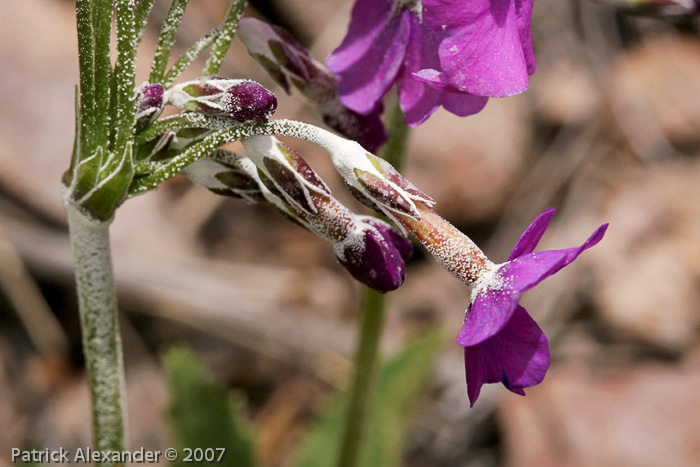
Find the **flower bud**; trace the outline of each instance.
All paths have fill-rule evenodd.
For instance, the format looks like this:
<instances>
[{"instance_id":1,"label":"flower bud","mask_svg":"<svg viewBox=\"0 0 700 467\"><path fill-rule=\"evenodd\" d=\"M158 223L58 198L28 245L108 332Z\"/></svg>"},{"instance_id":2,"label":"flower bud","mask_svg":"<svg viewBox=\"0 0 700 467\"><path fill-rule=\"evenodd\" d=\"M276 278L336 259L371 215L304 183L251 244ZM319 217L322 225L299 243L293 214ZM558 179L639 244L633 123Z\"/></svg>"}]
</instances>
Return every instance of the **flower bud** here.
<instances>
[{"instance_id":1,"label":"flower bud","mask_svg":"<svg viewBox=\"0 0 700 467\"><path fill-rule=\"evenodd\" d=\"M413 254L413 245L409 240L394 230L387 224L377 219L366 216L357 216L361 230L348 237L346 241L335 245L336 255L339 261L351 274L354 278L380 292L387 292L398 288L403 282L405 278L405 263Z\"/></svg>"},{"instance_id":2,"label":"flower bud","mask_svg":"<svg viewBox=\"0 0 700 467\"><path fill-rule=\"evenodd\" d=\"M164 90L162 85L158 83L153 84L145 82L136 88L136 108L135 119L137 128L142 128L156 119L162 112L164 105Z\"/></svg>"},{"instance_id":3,"label":"flower bud","mask_svg":"<svg viewBox=\"0 0 700 467\"><path fill-rule=\"evenodd\" d=\"M288 93L294 85L303 95L316 104L323 120L328 126L372 151L376 150L388 137L380 117L383 109L380 105L367 115L362 115L349 109L342 104L339 98L337 77L323 64L319 62L283 28L271 25L254 18L243 18L239 24L237 35L244 44L253 58L261 64L275 81Z\"/></svg>"},{"instance_id":4,"label":"flower bud","mask_svg":"<svg viewBox=\"0 0 700 467\"><path fill-rule=\"evenodd\" d=\"M385 215L400 224L396 215L405 216L418 220L420 216L415 204L417 200L429 206L435 205L435 200L418 189L404 177L388 162L371 154L356 142L344 139L323 130L315 132L312 140L327 150L335 167L343 178L351 192L359 201Z\"/></svg>"},{"instance_id":5,"label":"flower bud","mask_svg":"<svg viewBox=\"0 0 700 467\"><path fill-rule=\"evenodd\" d=\"M238 27L237 36L243 43L252 57L260 63L277 83L289 93L292 85L298 89L305 96L317 104L333 99L337 94L337 81L335 75L324 65L314 59L304 47L300 44L283 28L271 25L254 18L242 18Z\"/></svg>"},{"instance_id":6,"label":"flower bud","mask_svg":"<svg viewBox=\"0 0 700 467\"><path fill-rule=\"evenodd\" d=\"M270 192L279 197L292 209L291 216L300 224L320 237L332 243L338 260L356 279L381 292L397 289L403 282L405 275L405 261L412 253L412 246L409 240L391 229L388 224L370 217L356 215L335 199L325 184L297 152L272 137L258 136L242 140L247 153L260 172L260 178Z\"/></svg>"},{"instance_id":7,"label":"flower bud","mask_svg":"<svg viewBox=\"0 0 700 467\"><path fill-rule=\"evenodd\" d=\"M166 94L167 102L179 109L192 111L208 115L223 116L231 118L237 122L258 121L265 121L273 114L277 106L277 100L274 94L259 84L251 80L231 79L226 79L215 77L207 77L197 80L183 83L172 88Z\"/></svg>"},{"instance_id":8,"label":"flower bud","mask_svg":"<svg viewBox=\"0 0 700 467\"><path fill-rule=\"evenodd\" d=\"M252 204L265 200L259 179L255 177L256 169L249 159L229 151L218 149L207 158L198 160L184 169L183 173L193 182L203 186L216 194L241 198Z\"/></svg>"}]
</instances>

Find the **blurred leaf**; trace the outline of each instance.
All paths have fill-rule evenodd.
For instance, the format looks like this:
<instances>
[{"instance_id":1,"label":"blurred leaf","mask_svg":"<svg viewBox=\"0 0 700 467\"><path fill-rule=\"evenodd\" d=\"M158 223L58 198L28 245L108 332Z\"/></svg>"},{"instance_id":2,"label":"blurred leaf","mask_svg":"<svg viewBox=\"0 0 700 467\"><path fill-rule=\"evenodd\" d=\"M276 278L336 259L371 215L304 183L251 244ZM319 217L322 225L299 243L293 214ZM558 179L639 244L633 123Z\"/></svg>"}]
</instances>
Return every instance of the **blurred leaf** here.
<instances>
[{"instance_id":1,"label":"blurred leaf","mask_svg":"<svg viewBox=\"0 0 700 467\"><path fill-rule=\"evenodd\" d=\"M183 462L183 448L214 448L226 448L225 454L217 466L246 467L256 465L253 448L254 438L243 413L241 402L231 397L224 388L220 386L200 361L188 349L173 349L164 358L171 400L168 409L168 417L180 451L180 459L174 466L183 466L191 465Z\"/></svg>"},{"instance_id":2,"label":"blurred leaf","mask_svg":"<svg viewBox=\"0 0 700 467\"><path fill-rule=\"evenodd\" d=\"M364 451L360 465L388 467L401 465L404 445L414 414L427 383L432 363L444 342L441 330L434 330L423 336L414 340L398 355L385 364L380 371L378 379L378 393L375 401ZM342 392L328 407L316 424L312 427L303 440L293 465L297 467L313 467L336 464L344 422L348 396L347 390Z\"/></svg>"}]
</instances>

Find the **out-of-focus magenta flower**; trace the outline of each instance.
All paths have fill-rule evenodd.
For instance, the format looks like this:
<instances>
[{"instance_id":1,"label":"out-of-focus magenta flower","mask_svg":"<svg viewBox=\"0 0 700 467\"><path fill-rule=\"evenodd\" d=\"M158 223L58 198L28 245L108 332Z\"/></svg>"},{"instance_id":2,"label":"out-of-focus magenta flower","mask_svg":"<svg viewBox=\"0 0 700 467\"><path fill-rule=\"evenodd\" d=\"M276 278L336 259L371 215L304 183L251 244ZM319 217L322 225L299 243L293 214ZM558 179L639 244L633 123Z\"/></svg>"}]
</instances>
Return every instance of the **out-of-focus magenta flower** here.
<instances>
[{"instance_id":1,"label":"out-of-focus magenta flower","mask_svg":"<svg viewBox=\"0 0 700 467\"><path fill-rule=\"evenodd\" d=\"M528 75L534 72L535 64L530 35L531 0L356 0L348 32L342 44L327 59L328 67L339 75L341 99L346 106L360 113L371 112L394 84L398 82L398 98L408 126L417 126L441 106L460 117L478 113L485 105L489 97L504 97L524 91L527 87Z\"/></svg>"},{"instance_id":2,"label":"out-of-focus magenta flower","mask_svg":"<svg viewBox=\"0 0 700 467\"><path fill-rule=\"evenodd\" d=\"M533 0L423 0L423 16L425 24L434 30L443 32L438 51L440 64L445 76L434 78L438 86L449 83L460 91L480 96L499 97L509 96L525 91L528 86L528 75L534 73L536 66L532 45L530 27Z\"/></svg>"},{"instance_id":3,"label":"out-of-focus magenta flower","mask_svg":"<svg viewBox=\"0 0 700 467\"><path fill-rule=\"evenodd\" d=\"M483 384L500 382L514 393L524 395L524 388L534 386L542 381L549 366L550 360L547 338L535 322L518 302L521 294L574 261L582 252L598 243L603 237L608 225L602 225L578 248L533 252L550 222L554 209L549 209L535 219L516 244L507 262L495 265L464 235L422 203L416 203L421 218L417 220L407 216L399 217L400 222L416 236L446 269L472 287L471 299L462 329L457 338L457 343L465 348L465 365L468 394L472 407L478 397Z\"/></svg>"}]
</instances>

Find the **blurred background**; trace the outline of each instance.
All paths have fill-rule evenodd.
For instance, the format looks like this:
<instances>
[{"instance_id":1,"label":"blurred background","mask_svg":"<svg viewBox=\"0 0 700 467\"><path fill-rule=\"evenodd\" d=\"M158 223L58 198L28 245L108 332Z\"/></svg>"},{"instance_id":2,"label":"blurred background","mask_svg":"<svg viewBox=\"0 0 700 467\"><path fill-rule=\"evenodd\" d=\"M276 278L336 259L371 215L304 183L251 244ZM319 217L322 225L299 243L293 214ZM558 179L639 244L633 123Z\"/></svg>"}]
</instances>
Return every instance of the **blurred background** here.
<instances>
[{"instance_id":1,"label":"blurred background","mask_svg":"<svg viewBox=\"0 0 700 467\"><path fill-rule=\"evenodd\" d=\"M436 210L480 244L494 261L503 261L525 227L548 205L558 210L540 249L577 246L604 221L612 224L604 241L562 272L526 294L521 301L549 335L553 364L544 382L522 398L497 385L487 385L473 410L467 401L461 347L454 344L470 292L419 248L409 265L406 284L387 298L390 310L382 351L389 359L415 337L438 325L442 331L441 349L422 378L424 390L406 423L400 464L407 466L700 466L700 84L700 24L696 18L639 16L587 0L536 0L532 27L539 67L525 95L491 100L481 114L462 119L440 110L414 132L406 176L438 201ZM126 202L111 227L126 363L131 446L162 450L173 444L165 416L169 398L161 357L171 346L189 346L223 386L243 400L243 413L256 432L255 448L263 466L289 466L307 431L349 379L361 289L336 262L329 245L280 217L274 210L216 196L178 176L153 193ZM59 180L69 161L73 135L73 94L78 68L72 0L4 0L0 22L0 421L0 465L8 465L11 448L84 447L90 444L90 411L81 351L76 297ZM351 2L347 0L252 0L247 12L286 27L321 60L339 44L346 30ZM222 75L255 79L279 94L278 115L321 125L314 108L298 95L286 96L237 42L227 56ZM175 55L223 19L228 1L196 0L188 6ZM308 144L290 140L346 204L363 211L346 193L322 151ZM143 80L169 2L157 0L142 46L139 76Z\"/></svg>"}]
</instances>

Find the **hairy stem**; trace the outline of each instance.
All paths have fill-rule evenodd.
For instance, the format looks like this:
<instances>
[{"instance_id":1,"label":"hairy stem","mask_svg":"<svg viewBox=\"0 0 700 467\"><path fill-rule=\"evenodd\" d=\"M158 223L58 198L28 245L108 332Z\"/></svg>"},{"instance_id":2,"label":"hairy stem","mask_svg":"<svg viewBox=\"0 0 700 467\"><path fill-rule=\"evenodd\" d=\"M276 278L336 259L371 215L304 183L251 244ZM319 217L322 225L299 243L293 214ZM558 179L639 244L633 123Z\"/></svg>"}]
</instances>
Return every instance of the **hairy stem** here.
<instances>
[{"instance_id":1,"label":"hairy stem","mask_svg":"<svg viewBox=\"0 0 700 467\"><path fill-rule=\"evenodd\" d=\"M113 276L109 238L109 222L98 222L86 216L66 198L64 202L66 208L75 267L83 345L91 396L94 445L96 451L126 451L127 436L126 401L121 341L119 330L115 286ZM112 463L99 463L105 466L119 465Z\"/></svg>"}]
</instances>

